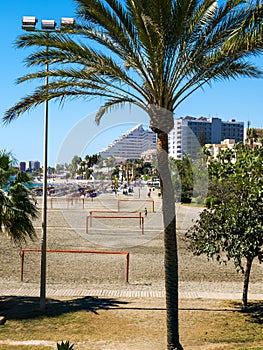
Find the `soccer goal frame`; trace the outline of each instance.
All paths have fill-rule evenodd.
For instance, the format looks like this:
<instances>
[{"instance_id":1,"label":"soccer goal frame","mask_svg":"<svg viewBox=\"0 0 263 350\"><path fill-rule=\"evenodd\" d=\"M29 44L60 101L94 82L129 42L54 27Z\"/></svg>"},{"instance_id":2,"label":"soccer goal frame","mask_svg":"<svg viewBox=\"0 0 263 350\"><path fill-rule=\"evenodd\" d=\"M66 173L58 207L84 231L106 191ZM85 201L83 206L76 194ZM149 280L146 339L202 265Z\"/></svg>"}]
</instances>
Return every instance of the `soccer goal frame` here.
<instances>
[{"instance_id":1,"label":"soccer goal frame","mask_svg":"<svg viewBox=\"0 0 263 350\"><path fill-rule=\"evenodd\" d=\"M126 257L126 268L125 275L126 283L129 283L129 271L130 257L130 253L128 252L105 251L89 250L61 250L47 249L46 252L49 253L74 253L95 254L116 255L125 255ZM39 249L29 248L23 248L25 249L21 249L21 253L20 256L21 260L20 281L23 282L24 272L24 264L25 252L40 252L43 250Z\"/></svg>"},{"instance_id":2,"label":"soccer goal frame","mask_svg":"<svg viewBox=\"0 0 263 350\"><path fill-rule=\"evenodd\" d=\"M112 216L94 215L88 215L90 216L86 216L86 234L90 233L89 232L89 228L93 227L92 226L92 220L93 218L102 219L134 219L138 220L139 218L139 226L141 229L142 236L144 233L144 217L140 216L129 216L119 215L115 216L111 215Z\"/></svg>"}]
</instances>

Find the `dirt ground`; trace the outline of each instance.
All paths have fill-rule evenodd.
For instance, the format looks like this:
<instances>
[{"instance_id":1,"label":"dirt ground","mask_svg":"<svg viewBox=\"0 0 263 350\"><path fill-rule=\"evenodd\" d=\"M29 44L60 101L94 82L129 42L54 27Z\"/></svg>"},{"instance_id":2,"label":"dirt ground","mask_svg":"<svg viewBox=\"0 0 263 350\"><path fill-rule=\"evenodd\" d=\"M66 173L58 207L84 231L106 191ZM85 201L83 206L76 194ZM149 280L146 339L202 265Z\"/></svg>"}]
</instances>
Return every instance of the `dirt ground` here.
<instances>
[{"instance_id":1,"label":"dirt ground","mask_svg":"<svg viewBox=\"0 0 263 350\"><path fill-rule=\"evenodd\" d=\"M116 254L101 254L47 253L47 286L64 286L68 288L98 288L108 290L113 289L164 290L163 245L163 240L160 199L153 194L155 203L155 212L152 212L151 202L122 203L125 207L123 211L139 211L144 212L145 206L149 206L148 213L144 223L144 235L138 221L134 220L105 218L93 222L88 235L86 231L86 217L90 215L90 210L117 210L117 199L111 193L94 199L85 200L84 204L80 201L69 203L49 199L47 239L47 248L55 250L97 250L121 252L130 252L130 258L129 285L125 281L125 273L126 261L125 256ZM188 249L184 237L185 231L193 223L201 209L193 207L177 205L177 218L179 257L179 276L180 284L199 287L210 285L213 291L214 286L231 289L231 283L242 287L242 275L237 273L232 263L226 265L220 265L216 262L208 262L206 256L194 257ZM163 298L141 298L128 301L132 306L124 323L132 326L136 317L143 326L143 333L139 334L137 329L135 334L124 342L115 340L108 342L102 339L97 339L95 347L93 342L87 348L87 342L83 346L79 343L77 349L118 350L124 349L133 350L156 350L165 349L165 305ZM0 281L1 285L16 284L19 288L21 267L20 248L14 246L10 240L2 234L0 242ZM194 344L192 338L189 322L194 316L185 311L180 313L182 328L181 333L186 345L185 350L223 350L225 345L207 344ZM39 284L40 270L40 254L36 252L26 252L24 264L24 279L23 286ZM191 300L191 307L188 300L180 301L184 309L215 308L219 301L212 301L208 300ZM259 285L262 281L262 266L255 261L251 274L251 284ZM41 217L35 223L38 238L33 242L29 242L22 248L41 248ZM0 349L8 349L2 346L0 341ZM224 308L221 303L218 308ZM38 205L41 206L41 198ZM150 329L154 323L154 329ZM118 311L123 314L123 310Z\"/></svg>"},{"instance_id":2,"label":"dirt ground","mask_svg":"<svg viewBox=\"0 0 263 350\"><path fill-rule=\"evenodd\" d=\"M49 201L48 205L47 248L55 250L92 250L124 252L130 252L130 271L129 280L130 284L149 285L157 288L162 288L164 279L163 256L164 251L163 246L162 220L160 210L160 199L155 198L155 212L153 213L149 210L144 226L144 232L142 236L138 220L118 219L93 219L89 234L85 233L86 219L91 210L116 210L116 199L110 195L102 196L84 203L86 208L82 209L82 203L78 202L67 208L64 203L60 204L53 201L51 210ZM126 258L122 255L55 253L47 253L47 284L85 285L111 285L125 287L125 272ZM207 261L206 256L195 257L188 249L184 239L185 231L194 221L201 209L192 207L177 206L177 217L179 260L179 282L190 282L203 283L216 282L221 284L225 282L234 283L242 283L243 274L238 274L231 262L227 265L220 265L216 262ZM3 233L0 242L0 283L6 281L20 281L20 248L13 245ZM24 264L24 283L39 283L40 267L40 254L35 252L26 252ZM39 249L41 245L41 216L34 222L38 238L33 242L29 241L22 248L34 248ZM262 266L255 261L251 273L251 284L262 282ZM143 211L145 205L151 205L151 203L131 203L130 208L135 209L132 204L141 205L136 209ZM58 205L64 205L64 209Z\"/></svg>"}]
</instances>

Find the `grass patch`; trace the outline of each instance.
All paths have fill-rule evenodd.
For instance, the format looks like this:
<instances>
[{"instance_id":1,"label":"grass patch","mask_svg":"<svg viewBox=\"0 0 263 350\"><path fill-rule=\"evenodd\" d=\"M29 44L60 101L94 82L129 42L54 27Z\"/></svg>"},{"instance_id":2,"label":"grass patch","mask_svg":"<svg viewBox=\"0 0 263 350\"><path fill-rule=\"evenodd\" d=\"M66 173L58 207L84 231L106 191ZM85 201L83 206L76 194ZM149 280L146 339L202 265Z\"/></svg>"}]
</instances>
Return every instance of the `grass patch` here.
<instances>
[{"instance_id":1,"label":"grass patch","mask_svg":"<svg viewBox=\"0 0 263 350\"><path fill-rule=\"evenodd\" d=\"M240 348L238 349L240 350L262 350L262 347L242 347Z\"/></svg>"},{"instance_id":2,"label":"grass patch","mask_svg":"<svg viewBox=\"0 0 263 350\"><path fill-rule=\"evenodd\" d=\"M204 300L200 301L192 300L184 300L181 304L180 319L181 317L181 335L182 343L192 346L210 344L217 344L220 346L214 349L240 349L241 346L247 346L247 349L251 349L256 348L260 345L259 349L263 349L263 340L262 336L263 330L263 302L250 303L246 310L242 310L240 303L230 301L210 300Z\"/></svg>"},{"instance_id":3,"label":"grass patch","mask_svg":"<svg viewBox=\"0 0 263 350\"><path fill-rule=\"evenodd\" d=\"M38 309L39 298L19 297L1 297L0 302L0 314L6 316L7 320L6 324L0 327L0 350L11 350L15 349L28 350L36 349L40 350L55 349L51 344L67 340L74 344L74 349L96 350L110 348L119 349L130 348L138 350L145 349L158 350L165 349L166 333L165 321L166 313L163 299L154 298L128 299L95 298L91 297L56 300L52 299L48 300L46 314L41 314ZM257 302L251 303L246 310L242 310L240 304L228 301L214 300L189 300L180 300L180 337L185 350L199 349L209 349L209 345L213 344L213 350L263 350L262 329L262 317L263 303ZM5 344L7 339L11 341L24 341L28 340L47 341L49 345L21 345ZM104 347L99 347L102 342Z\"/></svg>"}]
</instances>

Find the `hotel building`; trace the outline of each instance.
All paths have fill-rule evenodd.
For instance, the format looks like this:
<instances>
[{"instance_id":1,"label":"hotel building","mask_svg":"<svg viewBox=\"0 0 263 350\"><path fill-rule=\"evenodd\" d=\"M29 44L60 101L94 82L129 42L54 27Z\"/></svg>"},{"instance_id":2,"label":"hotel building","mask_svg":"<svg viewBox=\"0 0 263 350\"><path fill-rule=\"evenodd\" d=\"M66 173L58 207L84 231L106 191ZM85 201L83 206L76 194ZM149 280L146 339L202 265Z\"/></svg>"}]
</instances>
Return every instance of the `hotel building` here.
<instances>
[{"instance_id":1,"label":"hotel building","mask_svg":"<svg viewBox=\"0 0 263 350\"><path fill-rule=\"evenodd\" d=\"M244 123L233 120L227 121L223 121L219 118L207 118L203 117L197 118L187 116L187 117L176 119L174 129L169 134L169 155L177 159L181 159L185 154L189 154L193 159L197 155L203 145L208 144L219 144L226 139L231 139L235 142L243 142L244 136Z\"/></svg>"},{"instance_id":2,"label":"hotel building","mask_svg":"<svg viewBox=\"0 0 263 350\"><path fill-rule=\"evenodd\" d=\"M152 150L152 149L156 150L156 136L154 132L147 130L143 128L142 124L138 124L109 145L108 147L98 153L104 158L108 158L111 157L123 159L140 159L142 155L145 151Z\"/></svg>"}]
</instances>

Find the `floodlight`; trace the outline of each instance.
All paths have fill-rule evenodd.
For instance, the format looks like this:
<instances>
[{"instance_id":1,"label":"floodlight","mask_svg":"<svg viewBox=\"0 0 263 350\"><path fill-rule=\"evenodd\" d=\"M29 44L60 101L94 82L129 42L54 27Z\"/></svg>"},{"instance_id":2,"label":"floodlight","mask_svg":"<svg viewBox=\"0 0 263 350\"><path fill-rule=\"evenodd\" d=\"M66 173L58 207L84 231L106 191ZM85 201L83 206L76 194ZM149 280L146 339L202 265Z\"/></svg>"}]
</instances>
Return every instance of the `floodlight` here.
<instances>
[{"instance_id":1,"label":"floodlight","mask_svg":"<svg viewBox=\"0 0 263 350\"><path fill-rule=\"evenodd\" d=\"M65 18L61 18L61 26L73 26L75 23L75 19L73 18L67 18L63 17Z\"/></svg>"},{"instance_id":2,"label":"floodlight","mask_svg":"<svg viewBox=\"0 0 263 350\"><path fill-rule=\"evenodd\" d=\"M54 30L56 26L56 22L53 20L42 20L41 23L41 28L44 30Z\"/></svg>"},{"instance_id":3,"label":"floodlight","mask_svg":"<svg viewBox=\"0 0 263 350\"><path fill-rule=\"evenodd\" d=\"M37 22L37 18L33 16L23 16L22 19L22 29L29 31L34 31L35 29L36 24Z\"/></svg>"}]
</instances>

